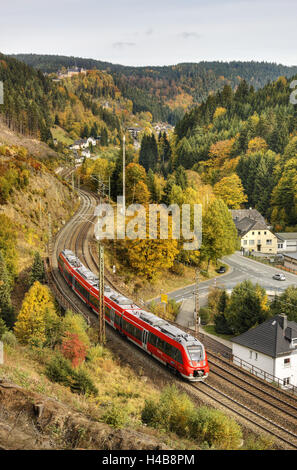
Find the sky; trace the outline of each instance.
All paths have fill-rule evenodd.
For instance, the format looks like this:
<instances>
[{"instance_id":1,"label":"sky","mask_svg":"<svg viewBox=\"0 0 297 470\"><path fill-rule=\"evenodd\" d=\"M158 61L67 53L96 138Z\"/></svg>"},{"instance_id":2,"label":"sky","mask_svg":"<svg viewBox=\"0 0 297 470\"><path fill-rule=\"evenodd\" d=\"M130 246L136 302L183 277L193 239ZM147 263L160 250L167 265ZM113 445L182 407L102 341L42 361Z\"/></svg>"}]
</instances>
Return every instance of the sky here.
<instances>
[{"instance_id":1,"label":"sky","mask_svg":"<svg viewBox=\"0 0 297 470\"><path fill-rule=\"evenodd\" d=\"M297 4L296 0L113 0L12 0L6 1L0 0L0 51L5 54L20 53L53 54L90 58L127 65L170 65L184 62L246 60L264 61L280 63L287 65L297 65L297 30L296 26Z\"/></svg>"}]
</instances>

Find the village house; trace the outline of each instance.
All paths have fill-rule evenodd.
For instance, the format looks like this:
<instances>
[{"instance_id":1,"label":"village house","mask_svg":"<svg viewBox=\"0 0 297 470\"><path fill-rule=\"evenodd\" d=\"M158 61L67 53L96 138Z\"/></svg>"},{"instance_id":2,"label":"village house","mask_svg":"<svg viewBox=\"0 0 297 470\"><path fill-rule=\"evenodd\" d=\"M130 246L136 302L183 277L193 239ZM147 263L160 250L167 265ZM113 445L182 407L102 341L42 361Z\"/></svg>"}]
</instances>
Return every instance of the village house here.
<instances>
[{"instance_id":1,"label":"village house","mask_svg":"<svg viewBox=\"0 0 297 470\"><path fill-rule=\"evenodd\" d=\"M295 232L283 232L279 233L275 233L278 239L278 252L282 253L283 252L297 252L297 233Z\"/></svg>"},{"instance_id":2,"label":"village house","mask_svg":"<svg viewBox=\"0 0 297 470\"><path fill-rule=\"evenodd\" d=\"M267 224L263 216L255 209L236 210L232 210L231 212L233 220L237 229L241 244L241 249L245 252L256 252L264 254L276 254L278 249L278 239Z\"/></svg>"},{"instance_id":3,"label":"village house","mask_svg":"<svg viewBox=\"0 0 297 470\"><path fill-rule=\"evenodd\" d=\"M287 320L287 316L283 314L279 314L259 325L232 339L232 346L233 362L256 374L260 377L271 382L279 382L283 387L297 386L297 323Z\"/></svg>"}]
</instances>

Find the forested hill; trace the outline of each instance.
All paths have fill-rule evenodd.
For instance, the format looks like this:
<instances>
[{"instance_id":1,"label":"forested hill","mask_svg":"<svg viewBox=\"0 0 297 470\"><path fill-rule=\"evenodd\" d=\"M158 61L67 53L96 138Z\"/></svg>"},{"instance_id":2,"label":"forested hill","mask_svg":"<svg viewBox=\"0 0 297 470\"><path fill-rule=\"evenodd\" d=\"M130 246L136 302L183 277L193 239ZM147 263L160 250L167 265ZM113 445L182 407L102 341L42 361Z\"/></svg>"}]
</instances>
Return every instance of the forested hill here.
<instances>
[{"instance_id":1,"label":"forested hill","mask_svg":"<svg viewBox=\"0 0 297 470\"><path fill-rule=\"evenodd\" d=\"M246 202L247 207L255 207L278 229L286 229L295 230L297 226L297 106L290 103L291 90L290 81L281 76L277 81L268 84L261 89L256 91L244 81L240 84L235 92L227 85L222 91L208 97L206 101L186 114L175 128L175 165L198 171L204 182L213 185L222 198L229 193L231 209L236 187L231 187L239 176L247 199L242 198L241 203Z\"/></svg>"},{"instance_id":2,"label":"forested hill","mask_svg":"<svg viewBox=\"0 0 297 470\"><path fill-rule=\"evenodd\" d=\"M133 103L133 112L149 111L153 114L154 120L165 120L173 124L179 120L187 109L207 98L210 92L215 92L223 88L224 84L229 84L233 89L244 79L256 89L261 88L270 81L275 81L280 75L289 77L297 73L297 66L291 67L273 63L261 62L213 62L183 63L171 66L139 67L132 67L89 59L52 55L19 54L14 57L44 72L51 73L56 72L62 67L69 67L76 66L91 69L105 70L112 75L115 83L125 97L131 99Z\"/></svg>"},{"instance_id":3,"label":"forested hill","mask_svg":"<svg viewBox=\"0 0 297 470\"><path fill-rule=\"evenodd\" d=\"M4 104L0 106L0 119L12 130L27 136L37 138L50 144L52 140L51 130L55 124L67 132L71 139L76 139L80 137L103 135L112 143L116 140L120 130L120 123L122 115L131 116L132 103L122 96L111 75L101 71L95 70L56 82L38 70L16 59L0 54L0 79L4 84Z\"/></svg>"}]
</instances>

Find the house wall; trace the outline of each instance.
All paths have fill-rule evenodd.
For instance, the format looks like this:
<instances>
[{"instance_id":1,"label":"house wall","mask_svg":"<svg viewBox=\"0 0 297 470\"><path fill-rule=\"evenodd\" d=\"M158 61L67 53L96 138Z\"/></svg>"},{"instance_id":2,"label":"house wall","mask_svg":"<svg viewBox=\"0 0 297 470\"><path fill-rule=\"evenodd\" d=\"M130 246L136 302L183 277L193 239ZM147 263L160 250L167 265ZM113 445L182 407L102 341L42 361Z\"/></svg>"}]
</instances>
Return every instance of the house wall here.
<instances>
[{"instance_id":1,"label":"house wall","mask_svg":"<svg viewBox=\"0 0 297 470\"><path fill-rule=\"evenodd\" d=\"M248 364L242 364L243 367L248 370L252 370L250 366L253 366L262 370L269 374L274 375L274 363L273 358L245 347L232 342L232 354ZM239 365L238 361L235 357L233 362ZM260 377L260 370L259 375Z\"/></svg>"},{"instance_id":2,"label":"house wall","mask_svg":"<svg viewBox=\"0 0 297 470\"><path fill-rule=\"evenodd\" d=\"M250 366L254 366L256 371L258 376L264 378L264 374L260 374L260 369L265 372L282 380L290 378L290 384L297 386L297 352L295 349L291 354L275 358L271 357L237 344L233 342L232 347L232 352L234 357L233 362L239 366L239 361L235 358L239 358L247 363L241 365L246 369L252 371ZM284 360L290 357L290 364L285 365ZM265 378L269 381L269 377ZM258 367L259 371L257 371Z\"/></svg>"},{"instance_id":3,"label":"house wall","mask_svg":"<svg viewBox=\"0 0 297 470\"><path fill-rule=\"evenodd\" d=\"M241 247L245 250L249 250L262 253L269 254L276 254L278 250L278 240L276 236L272 232L267 229L263 230L255 230L250 231L241 238ZM271 240L271 244L267 243L268 240ZM262 247L259 252L258 246Z\"/></svg>"},{"instance_id":4,"label":"house wall","mask_svg":"<svg viewBox=\"0 0 297 470\"><path fill-rule=\"evenodd\" d=\"M290 384L297 386L297 351L294 350L290 355L279 357L275 359L275 376L281 379L290 378ZM283 360L287 358L291 359L290 360L290 364L285 364Z\"/></svg>"}]
</instances>

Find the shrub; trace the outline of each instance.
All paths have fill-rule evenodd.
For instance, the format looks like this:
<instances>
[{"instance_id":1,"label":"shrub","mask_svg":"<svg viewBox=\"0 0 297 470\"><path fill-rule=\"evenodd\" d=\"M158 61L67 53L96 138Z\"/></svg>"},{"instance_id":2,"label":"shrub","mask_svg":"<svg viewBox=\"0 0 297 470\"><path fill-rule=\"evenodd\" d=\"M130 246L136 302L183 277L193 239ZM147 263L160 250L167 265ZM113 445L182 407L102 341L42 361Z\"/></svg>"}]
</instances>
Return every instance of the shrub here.
<instances>
[{"instance_id":1,"label":"shrub","mask_svg":"<svg viewBox=\"0 0 297 470\"><path fill-rule=\"evenodd\" d=\"M129 419L129 415L126 408L118 404L112 404L105 413L102 417L102 420L107 424L113 427L117 428L121 428L127 425Z\"/></svg>"},{"instance_id":2,"label":"shrub","mask_svg":"<svg viewBox=\"0 0 297 470\"><path fill-rule=\"evenodd\" d=\"M90 394L97 395L98 391L92 381L87 372L82 369L75 371L72 367L70 361L62 356L61 354L57 354L46 367L45 372L46 376L53 382L59 383L70 388L72 392L82 394Z\"/></svg>"},{"instance_id":3,"label":"shrub","mask_svg":"<svg viewBox=\"0 0 297 470\"><path fill-rule=\"evenodd\" d=\"M185 268L183 264L178 262L174 262L173 266L170 268L170 272L178 276L183 276L185 272Z\"/></svg>"},{"instance_id":4,"label":"shrub","mask_svg":"<svg viewBox=\"0 0 297 470\"><path fill-rule=\"evenodd\" d=\"M53 382L59 383L66 386L71 386L72 382L72 373L73 373L70 361L65 359L62 355L58 354L53 357L51 361L46 367L45 371L45 375Z\"/></svg>"},{"instance_id":5,"label":"shrub","mask_svg":"<svg viewBox=\"0 0 297 470\"><path fill-rule=\"evenodd\" d=\"M81 369L77 371L73 371L72 376L72 381L71 388L72 392L87 395L95 395L95 397L98 393L98 390L93 383L92 380L86 371L82 369Z\"/></svg>"},{"instance_id":6,"label":"shrub","mask_svg":"<svg viewBox=\"0 0 297 470\"><path fill-rule=\"evenodd\" d=\"M5 344L7 344L13 347L15 347L17 343L17 340L13 332L11 331L7 331L2 334L1 341Z\"/></svg>"},{"instance_id":7,"label":"shrub","mask_svg":"<svg viewBox=\"0 0 297 470\"><path fill-rule=\"evenodd\" d=\"M89 349L87 355L86 360L93 362L99 359L104 357L106 354L106 352L103 346L98 344Z\"/></svg>"},{"instance_id":8,"label":"shrub","mask_svg":"<svg viewBox=\"0 0 297 470\"><path fill-rule=\"evenodd\" d=\"M209 309L205 307L204 307L200 309L199 314L202 326L203 325L207 325L209 323L211 315Z\"/></svg>"},{"instance_id":9,"label":"shrub","mask_svg":"<svg viewBox=\"0 0 297 470\"><path fill-rule=\"evenodd\" d=\"M155 403L148 399L142 412L142 421L147 424L157 428L161 428L175 433L181 436L187 436L189 419L194 410L194 405L185 393L181 394L175 386L168 386L163 391L160 397L159 403Z\"/></svg>"},{"instance_id":10,"label":"shrub","mask_svg":"<svg viewBox=\"0 0 297 470\"><path fill-rule=\"evenodd\" d=\"M77 334L73 333L66 332L62 344L61 349L63 356L71 361L73 367L76 367L84 361L86 356L87 350L86 346L80 341Z\"/></svg>"},{"instance_id":11,"label":"shrub","mask_svg":"<svg viewBox=\"0 0 297 470\"><path fill-rule=\"evenodd\" d=\"M242 432L240 427L233 418L232 419L219 410L213 409L206 407L199 407L191 416L189 425L190 429L190 436L195 439L201 442L206 442L211 447L219 449L236 449L241 445L242 439Z\"/></svg>"}]
</instances>

